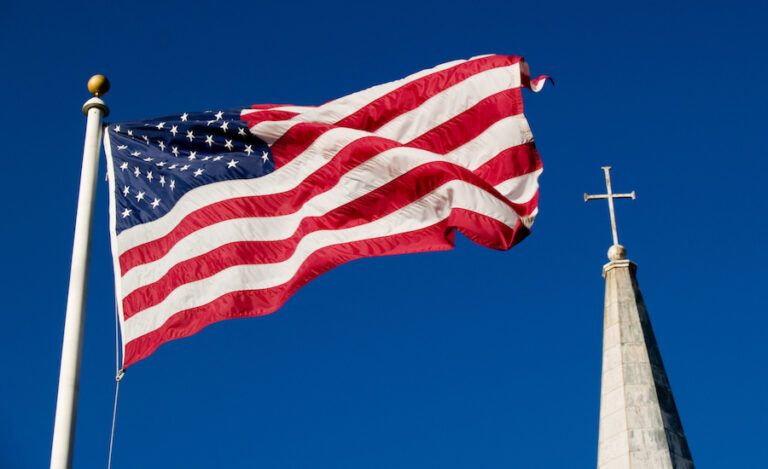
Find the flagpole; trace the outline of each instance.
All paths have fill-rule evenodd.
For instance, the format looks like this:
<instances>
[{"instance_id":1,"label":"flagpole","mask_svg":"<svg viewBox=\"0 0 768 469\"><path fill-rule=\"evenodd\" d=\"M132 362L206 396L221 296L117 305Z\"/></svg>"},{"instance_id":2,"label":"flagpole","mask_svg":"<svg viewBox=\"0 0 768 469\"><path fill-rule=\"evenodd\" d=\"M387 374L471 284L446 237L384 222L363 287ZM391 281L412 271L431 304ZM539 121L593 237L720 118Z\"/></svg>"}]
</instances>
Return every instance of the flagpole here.
<instances>
[{"instance_id":1,"label":"flagpole","mask_svg":"<svg viewBox=\"0 0 768 469\"><path fill-rule=\"evenodd\" d=\"M102 128L102 118L110 112L101 98L109 90L109 82L104 75L95 75L88 81L88 89L94 96L85 103L82 108L87 120L72 257L63 341L58 392L53 437L50 469L70 469L72 465L79 384L86 291L90 237L94 199L96 187Z\"/></svg>"}]
</instances>

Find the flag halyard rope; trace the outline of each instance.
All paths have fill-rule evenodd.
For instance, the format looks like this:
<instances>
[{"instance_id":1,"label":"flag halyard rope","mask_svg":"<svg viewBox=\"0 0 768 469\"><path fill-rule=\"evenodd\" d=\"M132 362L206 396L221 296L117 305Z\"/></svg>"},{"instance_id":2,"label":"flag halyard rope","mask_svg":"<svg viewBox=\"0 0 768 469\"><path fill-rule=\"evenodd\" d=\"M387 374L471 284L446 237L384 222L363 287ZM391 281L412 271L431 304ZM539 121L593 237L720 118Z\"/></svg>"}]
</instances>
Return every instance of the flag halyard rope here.
<instances>
[{"instance_id":1,"label":"flag halyard rope","mask_svg":"<svg viewBox=\"0 0 768 469\"><path fill-rule=\"evenodd\" d=\"M112 464L114 443L115 437L117 410L120 384L125 374L125 370L120 367L120 356L119 333L119 315L116 304L115 311L115 391L109 445L107 469L111 469Z\"/></svg>"}]
</instances>

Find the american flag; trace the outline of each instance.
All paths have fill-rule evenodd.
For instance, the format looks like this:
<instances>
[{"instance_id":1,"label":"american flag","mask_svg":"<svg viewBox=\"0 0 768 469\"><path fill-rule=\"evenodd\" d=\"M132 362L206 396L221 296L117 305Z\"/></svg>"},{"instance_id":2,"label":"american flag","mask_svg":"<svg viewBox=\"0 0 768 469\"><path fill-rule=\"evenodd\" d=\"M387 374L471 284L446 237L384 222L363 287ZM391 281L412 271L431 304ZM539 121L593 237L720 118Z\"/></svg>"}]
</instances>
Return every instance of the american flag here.
<instances>
[{"instance_id":1,"label":"american flag","mask_svg":"<svg viewBox=\"0 0 768 469\"><path fill-rule=\"evenodd\" d=\"M530 80L526 63L518 56L489 55L451 62L317 106L267 105L196 113L186 112L156 119L108 125L105 137L109 179L112 243L125 368L151 354L164 342L194 334L210 323L229 318L263 315L277 310L296 290L321 273L355 258L451 249L456 229L483 246L506 250L526 236L537 212L538 178L542 168L522 106L522 88L539 90L544 77Z\"/></svg>"}]
</instances>

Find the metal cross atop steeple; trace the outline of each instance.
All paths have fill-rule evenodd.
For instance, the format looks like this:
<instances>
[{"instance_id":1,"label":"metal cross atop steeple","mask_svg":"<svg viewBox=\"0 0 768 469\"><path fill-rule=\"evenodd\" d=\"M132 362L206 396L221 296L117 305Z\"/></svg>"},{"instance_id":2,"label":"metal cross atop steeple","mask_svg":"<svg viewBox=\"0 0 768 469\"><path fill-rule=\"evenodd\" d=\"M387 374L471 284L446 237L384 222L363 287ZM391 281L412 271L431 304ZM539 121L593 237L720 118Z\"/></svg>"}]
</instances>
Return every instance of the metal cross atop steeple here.
<instances>
[{"instance_id":1,"label":"metal cross atop steeple","mask_svg":"<svg viewBox=\"0 0 768 469\"><path fill-rule=\"evenodd\" d=\"M616 194L612 193L610 174L611 166L605 166L601 168L604 170L607 189L607 194L590 195L585 192L584 197L585 202L592 200L603 199L607 199L609 207L610 217L613 239L613 244L617 246L619 245L617 231L613 199L618 198L630 198L634 200L636 197L635 190L628 194Z\"/></svg>"}]
</instances>

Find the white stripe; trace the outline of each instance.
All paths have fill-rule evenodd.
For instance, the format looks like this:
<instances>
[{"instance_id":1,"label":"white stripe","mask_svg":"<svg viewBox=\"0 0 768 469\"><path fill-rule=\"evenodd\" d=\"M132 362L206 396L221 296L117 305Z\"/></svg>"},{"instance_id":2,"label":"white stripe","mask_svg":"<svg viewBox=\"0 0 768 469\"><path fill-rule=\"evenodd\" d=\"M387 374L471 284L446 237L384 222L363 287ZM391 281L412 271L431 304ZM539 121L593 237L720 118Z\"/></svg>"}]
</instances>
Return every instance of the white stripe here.
<instances>
[{"instance_id":1,"label":"white stripe","mask_svg":"<svg viewBox=\"0 0 768 469\"><path fill-rule=\"evenodd\" d=\"M293 235L303 219L322 216L335 209L369 193L419 166L438 161L445 161L443 158L427 152L410 148L397 148L380 154L344 175L332 189L320 194L308 201L296 212L284 216L240 218L223 221L200 229L181 239L160 259L134 267L123 276L121 297L124 298L137 289L160 280L172 268L179 263L206 253L225 244L243 241L273 241L286 239ZM513 187L517 185L531 185L525 175L514 180L509 180L505 190L514 191ZM519 191L515 194L518 198L525 195L527 191ZM534 185L537 174L531 176Z\"/></svg>"},{"instance_id":2,"label":"white stripe","mask_svg":"<svg viewBox=\"0 0 768 469\"><path fill-rule=\"evenodd\" d=\"M472 171L478 168L503 151L509 148L531 142L533 138L528 122L523 114L506 117L494 123L473 139L458 147L445 155L446 158Z\"/></svg>"},{"instance_id":3,"label":"white stripe","mask_svg":"<svg viewBox=\"0 0 768 469\"><path fill-rule=\"evenodd\" d=\"M536 171L509 179L495 186L494 189L510 201L517 204L523 204L529 202L534 196L539 189L538 178L544 169L538 169Z\"/></svg>"},{"instance_id":4,"label":"white stripe","mask_svg":"<svg viewBox=\"0 0 768 469\"><path fill-rule=\"evenodd\" d=\"M318 137L307 150L280 169L261 178L218 182L199 187L186 193L167 214L159 219L126 229L118 235L119 254L137 246L166 235L186 216L201 207L223 201L231 198L274 194L288 191L297 187L309 176L321 168L340 150L355 140L373 135L367 132L345 128L334 128ZM532 137L525 116L521 114L505 118L495 123L474 139L447 154L444 158L471 170L475 169L500 152L507 148L531 141ZM423 155L433 155L421 149Z\"/></svg>"},{"instance_id":5,"label":"white stripe","mask_svg":"<svg viewBox=\"0 0 768 469\"><path fill-rule=\"evenodd\" d=\"M452 86L429 98L416 108L402 114L392 120L374 132L378 135L405 143L410 141L422 134L424 128L433 128L451 119L474 106L481 101L495 94L508 89L519 88L521 84L519 63L510 66L495 68L478 73Z\"/></svg>"},{"instance_id":6,"label":"white stripe","mask_svg":"<svg viewBox=\"0 0 768 469\"><path fill-rule=\"evenodd\" d=\"M452 208L460 208L473 211L495 219L509 226L514 226L518 216L505 204L484 190L463 181L455 180L449 182L417 201L385 217L367 224L346 229L313 232L302 239L291 257L285 261L273 264L241 265L226 269L208 278L183 285L176 289L160 303L144 310L125 321L125 341L129 342L158 328L177 312L206 304L229 292L270 288L288 282L312 253L325 247L362 240L405 233L430 226L448 217Z\"/></svg>"},{"instance_id":7,"label":"white stripe","mask_svg":"<svg viewBox=\"0 0 768 469\"><path fill-rule=\"evenodd\" d=\"M297 117L287 120L270 121L272 120L263 121L249 128L251 134L255 135L266 142L270 146L287 132L294 126L302 122Z\"/></svg>"},{"instance_id":8,"label":"white stripe","mask_svg":"<svg viewBox=\"0 0 768 469\"><path fill-rule=\"evenodd\" d=\"M544 87L547 81L546 77L541 79L535 80L531 80L531 89L532 91L537 93L541 91Z\"/></svg>"},{"instance_id":9,"label":"white stripe","mask_svg":"<svg viewBox=\"0 0 768 469\"><path fill-rule=\"evenodd\" d=\"M314 122L335 123L353 114L365 106L401 87L420 78L433 74L470 61L475 59L458 60L441 64L435 67L418 72L401 79L371 87L336 99L318 107L315 111L309 113L308 120Z\"/></svg>"}]
</instances>

